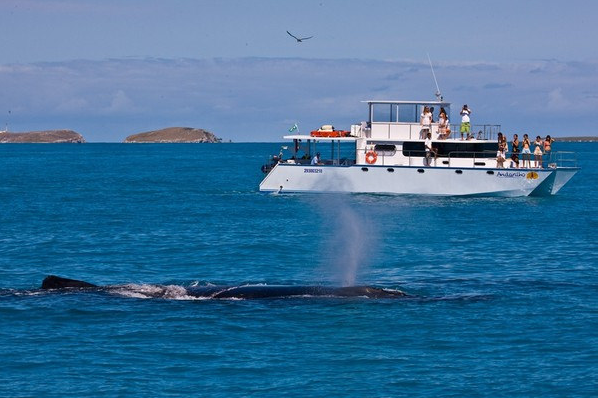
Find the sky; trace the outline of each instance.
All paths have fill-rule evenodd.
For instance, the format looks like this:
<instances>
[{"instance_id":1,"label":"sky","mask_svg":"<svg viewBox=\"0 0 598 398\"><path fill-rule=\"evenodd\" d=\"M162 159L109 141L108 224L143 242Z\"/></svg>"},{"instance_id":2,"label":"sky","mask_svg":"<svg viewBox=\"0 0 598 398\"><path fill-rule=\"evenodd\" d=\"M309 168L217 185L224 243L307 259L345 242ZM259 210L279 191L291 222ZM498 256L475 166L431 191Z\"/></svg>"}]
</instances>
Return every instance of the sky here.
<instances>
[{"instance_id":1,"label":"sky","mask_svg":"<svg viewBox=\"0 0 598 398\"><path fill-rule=\"evenodd\" d=\"M597 135L591 115L598 105L598 25L598 1L469 1L423 2L391 0L330 1L140 0L1 0L0 5L0 88L0 130L23 131L71 128L93 142L118 142L131 134L173 126L204 128L229 141L277 141L296 122L304 133L326 123L344 129L367 118L367 109L361 101L371 99L432 100L436 89L428 61L429 53L443 97L453 103L451 121L457 123L459 107L466 102L473 110L472 123L500 124L505 132L560 136ZM286 34L287 30L298 36L314 36L300 44Z\"/></svg>"}]
</instances>

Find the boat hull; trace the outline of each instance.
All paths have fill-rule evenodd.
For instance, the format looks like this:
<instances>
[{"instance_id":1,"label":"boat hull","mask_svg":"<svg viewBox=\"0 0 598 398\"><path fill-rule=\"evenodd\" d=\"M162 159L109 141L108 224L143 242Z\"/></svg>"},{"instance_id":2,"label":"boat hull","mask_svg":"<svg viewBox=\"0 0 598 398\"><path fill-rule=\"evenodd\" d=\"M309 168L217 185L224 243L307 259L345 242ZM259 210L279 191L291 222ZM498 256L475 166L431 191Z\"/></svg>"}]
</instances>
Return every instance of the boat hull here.
<instances>
[{"instance_id":1,"label":"boat hull","mask_svg":"<svg viewBox=\"0 0 598 398\"><path fill-rule=\"evenodd\" d=\"M544 196L556 193L572 176L578 170L572 169L561 175L554 169L508 169L399 166L374 166L370 165L336 166L313 166L280 163L273 168L260 185L260 191L269 192L337 192L448 196L492 196L513 197L533 195Z\"/></svg>"},{"instance_id":2,"label":"boat hull","mask_svg":"<svg viewBox=\"0 0 598 398\"><path fill-rule=\"evenodd\" d=\"M555 179L554 183L552 187L551 194L555 194L576 174L579 169L578 167L559 167L555 169Z\"/></svg>"}]
</instances>

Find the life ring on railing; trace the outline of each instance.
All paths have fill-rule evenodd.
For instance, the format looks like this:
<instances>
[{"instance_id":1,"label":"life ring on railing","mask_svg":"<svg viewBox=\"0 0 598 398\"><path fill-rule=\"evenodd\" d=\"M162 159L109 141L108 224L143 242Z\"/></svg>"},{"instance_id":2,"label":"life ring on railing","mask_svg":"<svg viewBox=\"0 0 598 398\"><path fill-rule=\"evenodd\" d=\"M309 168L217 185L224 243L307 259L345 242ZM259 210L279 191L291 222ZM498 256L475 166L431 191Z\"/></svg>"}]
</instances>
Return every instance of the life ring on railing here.
<instances>
[{"instance_id":1,"label":"life ring on railing","mask_svg":"<svg viewBox=\"0 0 598 398\"><path fill-rule=\"evenodd\" d=\"M378 155L377 154L375 151L368 151L366 154L365 159L368 164L372 164L376 163Z\"/></svg>"}]
</instances>

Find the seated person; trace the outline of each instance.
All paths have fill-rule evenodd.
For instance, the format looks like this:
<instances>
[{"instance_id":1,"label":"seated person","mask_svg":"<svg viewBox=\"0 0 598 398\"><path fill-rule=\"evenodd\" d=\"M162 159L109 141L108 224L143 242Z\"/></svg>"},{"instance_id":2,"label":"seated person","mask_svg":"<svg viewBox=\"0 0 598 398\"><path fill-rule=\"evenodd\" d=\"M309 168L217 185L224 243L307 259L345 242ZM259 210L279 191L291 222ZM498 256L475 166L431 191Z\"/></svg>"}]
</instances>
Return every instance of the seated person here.
<instances>
[{"instance_id":1,"label":"seated person","mask_svg":"<svg viewBox=\"0 0 598 398\"><path fill-rule=\"evenodd\" d=\"M424 142L425 148L425 157L426 165L430 167L431 157L432 153L434 153L434 158L436 161L438 153L438 150L432 147L431 134L429 131L426 138Z\"/></svg>"},{"instance_id":2,"label":"seated person","mask_svg":"<svg viewBox=\"0 0 598 398\"><path fill-rule=\"evenodd\" d=\"M320 153L318 152L312 159L311 161L311 165L321 165Z\"/></svg>"},{"instance_id":3,"label":"seated person","mask_svg":"<svg viewBox=\"0 0 598 398\"><path fill-rule=\"evenodd\" d=\"M439 124L438 128L439 138L441 139L445 139L449 138L450 134L451 134L450 125L447 115L443 112L441 112L439 116Z\"/></svg>"}]
</instances>

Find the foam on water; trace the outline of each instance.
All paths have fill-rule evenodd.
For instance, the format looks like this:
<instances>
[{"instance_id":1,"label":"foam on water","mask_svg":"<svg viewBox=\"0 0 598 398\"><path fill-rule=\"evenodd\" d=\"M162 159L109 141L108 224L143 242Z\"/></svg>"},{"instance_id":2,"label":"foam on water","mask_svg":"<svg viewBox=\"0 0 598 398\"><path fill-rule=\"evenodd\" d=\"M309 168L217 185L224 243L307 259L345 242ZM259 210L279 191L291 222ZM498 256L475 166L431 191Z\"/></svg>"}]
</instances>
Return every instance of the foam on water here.
<instances>
[{"instance_id":1,"label":"foam on water","mask_svg":"<svg viewBox=\"0 0 598 398\"><path fill-rule=\"evenodd\" d=\"M196 297L188 295L187 291L184 287L176 285L163 285L141 284L125 284L127 285L117 286L110 289L110 292L124 297L146 299L159 298L173 300L204 300L209 298L203 297Z\"/></svg>"}]
</instances>

